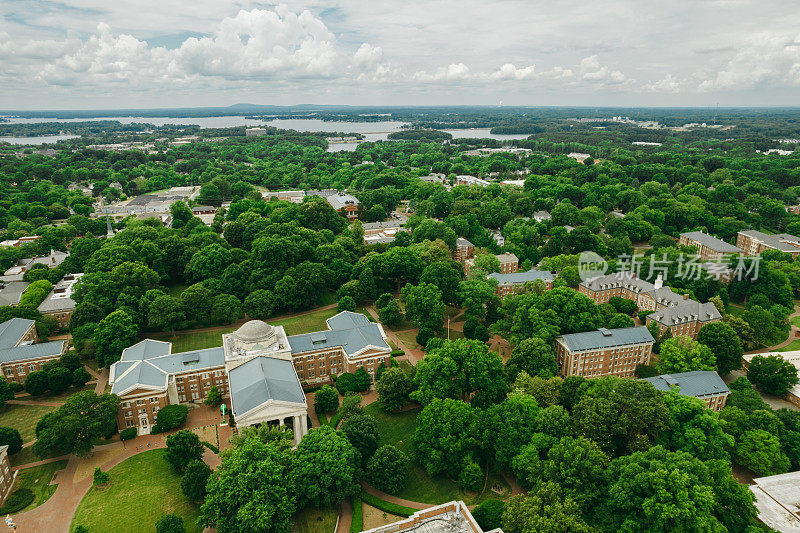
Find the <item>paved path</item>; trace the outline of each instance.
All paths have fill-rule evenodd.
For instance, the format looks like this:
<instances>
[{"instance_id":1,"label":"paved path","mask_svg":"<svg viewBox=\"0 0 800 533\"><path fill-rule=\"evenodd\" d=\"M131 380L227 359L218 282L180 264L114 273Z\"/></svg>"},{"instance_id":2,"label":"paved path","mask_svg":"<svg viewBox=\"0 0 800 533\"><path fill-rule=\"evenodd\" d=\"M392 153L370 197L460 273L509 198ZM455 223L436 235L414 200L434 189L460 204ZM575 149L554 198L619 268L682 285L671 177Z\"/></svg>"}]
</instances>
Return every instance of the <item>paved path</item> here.
<instances>
[{"instance_id":1,"label":"paved path","mask_svg":"<svg viewBox=\"0 0 800 533\"><path fill-rule=\"evenodd\" d=\"M95 393L99 394L103 394L108 383L109 375L109 368L103 368L98 376L97 382L95 386Z\"/></svg>"},{"instance_id":2,"label":"paved path","mask_svg":"<svg viewBox=\"0 0 800 533\"><path fill-rule=\"evenodd\" d=\"M383 492L373 487L364 481L361 481L361 486L364 491L383 500L402 506L420 510L429 508L435 505L406 500Z\"/></svg>"},{"instance_id":3,"label":"paved path","mask_svg":"<svg viewBox=\"0 0 800 533\"><path fill-rule=\"evenodd\" d=\"M34 400L18 400L6 400L8 404L20 405L39 406L44 406L59 407L63 405L63 402L54 402Z\"/></svg>"},{"instance_id":4,"label":"paved path","mask_svg":"<svg viewBox=\"0 0 800 533\"><path fill-rule=\"evenodd\" d=\"M406 357L412 365L415 365L424 358L424 351L419 349L415 346L411 348L401 341L397 334L401 332L395 332L387 327L383 327L384 331L392 342L400 349L404 351L406 355ZM375 320L379 322L379 317L375 308L372 305L365 308ZM402 330L405 331L418 331L416 330Z\"/></svg>"},{"instance_id":5,"label":"paved path","mask_svg":"<svg viewBox=\"0 0 800 533\"><path fill-rule=\"evenodd\" d=\"M349 533L352 521L353 509L352 505L349 499L345 499L341 505L340 513L335 533Z\"/></svg>"}]
</instances>

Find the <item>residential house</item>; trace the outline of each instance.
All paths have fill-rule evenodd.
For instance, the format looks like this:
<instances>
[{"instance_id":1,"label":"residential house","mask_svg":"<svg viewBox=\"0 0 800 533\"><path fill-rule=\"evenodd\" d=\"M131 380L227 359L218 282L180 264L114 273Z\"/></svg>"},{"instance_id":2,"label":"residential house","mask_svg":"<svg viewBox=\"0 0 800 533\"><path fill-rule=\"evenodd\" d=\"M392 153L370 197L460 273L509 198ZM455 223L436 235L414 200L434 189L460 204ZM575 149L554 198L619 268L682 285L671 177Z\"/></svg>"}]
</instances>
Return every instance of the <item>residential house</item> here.
<instances>
[{"instance_id":1,"label":"residential house","mask_svg":"<svg viewBox=\"0 0 800 533\"><path fill-rule=\"evenodd\" d=\"M560 335L555 340L555 353L561 376L565 377L574 375L590 378L606 376L635 377L635 369L638 364L649 364L654 339L645 326L634 327L613 329L602 328L592 331Z\"/></svg>"},{"instance_id":2,"label":"residential house","mask_svg":"<svg viewBox=\"0 0 800 533\"><path fill-rule=\"evenodd\" d=\"M534 212L532 218L538 223L546 221L552 220L552 216L549 212L544 210Z\"/></svg>"},{"instance_id":3,"label":"residential house","mask_svg":"<svg viewBox=\"0 0 800 533\"><path fill-rule=\"evenodd\" d=\"M677 386L681 395L698 398L703 401L708 408L714 411L719 411L724 407L730 391L718 373L714 371L691 371L681 373L661 375L643 379L653 384L656 389L663 391L668 391Z\"/></svg>"}]
</instances>

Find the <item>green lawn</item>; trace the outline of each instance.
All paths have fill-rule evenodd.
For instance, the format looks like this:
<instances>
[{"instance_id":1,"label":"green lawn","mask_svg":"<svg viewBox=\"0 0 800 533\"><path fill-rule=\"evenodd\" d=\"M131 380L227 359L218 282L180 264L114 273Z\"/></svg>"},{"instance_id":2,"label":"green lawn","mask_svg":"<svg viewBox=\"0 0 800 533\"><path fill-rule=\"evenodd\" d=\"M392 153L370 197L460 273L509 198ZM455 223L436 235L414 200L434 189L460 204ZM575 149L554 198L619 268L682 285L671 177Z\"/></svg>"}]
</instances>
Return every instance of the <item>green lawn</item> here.
<instances>
[{"instance_id":1,"label":"green lawn","mask_svg":"<svg viewBox=\"0 0 800 533\"><path fill-rule=\"evenodd\" d=\"M58 407L48 406L43 406L7 404L0 409L0 426L7 427L11 427L17 429L22 437L23 443L29 442L35 438L35 427L41 417L50 412L54 411Z\"/></svg>"},{"instance_id":2,"label":"green lawn","mask_svg":"<svg viewBox=\"0 0 800 533\"><path fill-rule=\"evenodd\" d=\"M470 506L488 498L501 498L509 495L510 489L500 476L491 475L487 484L487 490L482 494L469 493L461 490L457 483L445 475L430 477L421 466L412 460L409 469L408 481L406 487L398 496L411 501L434 504L444 503L454 500L462 500ZM392 414L384 412L377 404L373 403L365 407L365 411L376 418L378 422L378 430L381 444L392 444L412 458L414 454L413 446L411 440L416 424L416 418L421 409ZM501 495L495 494L488 489L495 485L501 485L505 493Z\"/></svg>"},{"instance_id":3,"label":"green lawn","mask_svg":"<svg viewBox=\"0 0 800 533\"><path fill-rule=\"evenodd\" d=\"M23 447L20 451L13 455L9 456L10 462L12 466L18 466L40 460L40 458L33 453L32 446Z\"/></svg>"},{"instance_id":4,"label":"green lawn","mask_svg":"<svg viewBox=\"0 0 800 533\"><path fill-rule=\"evenodd\" d=\"M787 345L783 347L776 350L777 351L784 352L791 351L800 350L800 339L797 339L792 341Z\"/></svg>"},{"instance_id":5,"label":"green lawn","mask_svg":"<svg viewBox=\"0 0 800 533\"><path fill-rule=\"evenodd\" d=\"M726 308L726 312L734 316L741 316L743 312L744 314L745 309L742 307L731 304L729 304Z\"/></svg>"},{"instance_id":6,"label":"green lawn","mask_svg":"<svg viewBox=\"0 0 800 533\"><path fill-rule=\"evenodd\" d=\"M792 317L789 321L791 324L799 328L800 328L800 316L796 316L798 317Z\"/></svg>"},{"instance_id":7,"label":"green lawn","mask_svg":"<svg viewBox=\"0 0 800 533\"><path fill-rule=\"evenodd\" d=\"M407 331L396 334L398 338L409 350L413 350L418 346L416 341L416 337L417 333L415 329L410 331Z\"/></svg>"},{"instance_id":8,"label":"green lawn","mask_svg":"<svg viewBox=\"0 0 800 533\"><path fill-rule=\"evenodd\" d=\"M30 505L21 511L26 511L32 509L44 503L50 498L57 488L57 484L50 485L56 472L64 469L68 465L66 460L59 461L25 469L19 471L15 489L26 488L32 491L35 495L34 500Z\"/></svg>"},{"instance_id":9,"label":"green lawn","mask_svg":"<svg viewBox=\"0 0 800 533\"><path fill-rule=\"evenodd\" d=\"M199 533L201 529L197 522L199 507L182 496L180 488L180 477L172 469L164 457L164 450L150 450L129 458L110 470L110 483L104 488L91 488L81 501L75 513L70 530L79 525L87 527L89 531L113 531L117 533L151 531L156 521L164 514L172 513L182 517L187 533Z\"/></svg>"},{"instance_id":10,"label":"green lawn","mask_svg":"<svg viewBox=\"0 0 800 533\"><path fill-rule=\"evenodd\" d=\"M334 307L329 309L322 309L302 315L294 317L276 320L267 320L268 323L275 326L283 326L287 335L295 335L328 329L327 324L325 320L339 313Z\"/></svg>"},{"instance_id":11,"label":"green lawn","mask_svg":"<svg viewBox=\"0 0 800 533\"><path fill-rule=\"evenodd\" d=\"M788 326L778 330L776 334L772 338L768 339L764 346L768 347L773 346L781 343L787 340L789 336L789 328Z\"/></svg>"},{"instance_id":12,"label":"green lawn","mask_svg":"<svg viewBox=\"0 0 800 533\"><path fill-rule=\"evenodd\" d=\"M52 394L49 392L37 397L27 396L21 399L33 401L54 402L65 402L67 398L79 392L87 390L94 390L94 385L87 385L79 388L71 387L59 394Z\"/></svg>"},{"instance_id":13,"label":"green lawn","mask_svg":"<svg viewBox=\"0 0 800 533\"><path fill-rule=\"evenodd\" d=\"M294 517L294 525L296 530L300 533L333 533L337 521L338 513L335 508L328 508L318 509L309 507L298 512Z\"/></svg>"}]
</instances>

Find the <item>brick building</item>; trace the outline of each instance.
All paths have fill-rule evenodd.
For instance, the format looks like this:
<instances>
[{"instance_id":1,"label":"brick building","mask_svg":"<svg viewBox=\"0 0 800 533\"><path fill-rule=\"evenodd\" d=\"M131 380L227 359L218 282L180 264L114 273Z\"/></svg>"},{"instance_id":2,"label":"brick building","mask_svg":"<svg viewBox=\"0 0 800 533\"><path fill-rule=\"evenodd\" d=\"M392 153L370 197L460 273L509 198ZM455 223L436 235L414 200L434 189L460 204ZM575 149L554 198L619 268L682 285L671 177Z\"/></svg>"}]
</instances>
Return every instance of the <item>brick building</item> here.
<instances>
[{"instance_id":1,"label":"brick building","mask_svg":"<svg viewBox=\"0 0 800 533\"><path fill-rule=\"evenodd\" d=\"M668 391L673 387L678 387L681 395L695 397L703 401L708 408L714 411L719 411L724 407L730 391L718 373L711 371L692 371L681 373L661 375L643 379L653 384L656 389L663 391Z\"/></svg>"},{"instance_id":2,"label":"brick building","mask_svg":"<svg viewBox=\"0 0 800 533\"><path fill-rule=\"evenodd\" d=\"M77 274L68 274L60 281L55 285L50 293L46 298L38 307L39 312L44 316L49 316L54 318L58 323L61 328L67 328L72 314L76 306L75 302L72 298L72 294L76 284L84 274L79 273Z\"/></svg>"},{"instance_id":3,"label":"brick building","mask_svg":"<svg viewBox=\"0 0 800 533\"><path fill-rule=\"evenodd\" d=\"M737 236L737 246L743 250L746 255L751 256L756 256L765 250L769 249L791 254L795 259L800 253L800 237L795 236L788 234L782 234L770 235L754 230L748 230L746 231L740 231Z\"/></svg>"},{"instance_id":4,"label":"brick building","mask_svg":"<svg viewBox=\"0 0 800 533\"><path fill-rule=\"evenodd\" d=\"M470 241L464 238L459 237L457 240L456 245L455 259L460 262L464 263L468 259L474 258L474 251L475 247Z\"/></svg>"},{"instance_id":5,"label":"brick building","mask_svg":"<svg viewBox=\"0 0 800 533\"><path fill-rule=\"evenodd\" d=\"M500 268L499 273L506 274L517 272L519 262L518 258L515 254L506 252L507 253L495 255L499 263ZM474 267L476 257L472 257L463 261L464 263L465 274L468 274L470 270Z\"/></svg>"},{"instance_id":6,"label":"brick building","mask_svg":"<svg viewBox=\"0 0 800 533\"><path fill-rule=\"evenodd\" d=\"M703 261L720 260L727 255L744 253L742 249L701 231L681 233L678 242L679 245L692 246L696 248L699 259Z\"/></svg>"},{"instance_id":7,"label":"brick building","mask_svg":"<svg viewBox=\"0 0 800 533\"><path fill-rule=\"evenodd\" d=\"M561 375L565 377L575 375L589 378L605 376L633 377L637 364L649 364L654 339L645 326L627 328L609 329L603 328L588 332L559 335L555 340L555 353Z\"/></svg>"},{"instance_id":8,"label":"brick building","mask_svg":"<svg viewBox=\"0 0 800 533\"><path fill-rule=\"evenodd\" d=\"M9 445L2 445L0 448L0 506L4 503L8 495L10 494L16 480L18 471L11 468L8 453Z\"/></svg>"},{"instance_id":9,"label":"brick building","mask_svg":"<svg viewBox=\"0 0 800 533\"><path fill-rule=\"evenodd\" d=\"M544 282L546 289L552 289L554 279L554 275L548 271L542 271L535 269L530 269L529 271L523 272L516 272L504 274L502 273L491 273L486 277L499 281L495 290L497 295L503 298L508 295L519 291L527 283L539 280Z\"/></svg>"},{"instance_id":10,"label":"brick building","mask_svg":"<svg viewBox=\"0 0 800 533\"><path fill-rule=\"evenodd\" d=\"M6 380L24 384L26 376L32 372L40 370L45 363L59 359L66 350L67 343L63 341L37 343L38 338L34 321L20 318L14 318L0 324L0 369Z\"/></svg>"},{"instance_id":11,"label":"brick building","mask_svg":"<svg viewBox=\"0 0 800 533\"><path fill-rule=\"evenodd\" d=\"M302 385L330 382L332 375L364 368L373 379L381 362L388 364L391 351L381 326L368 320L364 315L350 312L342 312L327 320L329 330L287 337L282 326L272 326L260 320L251 320L232 333L222 335L222 347L179 353L171 353L171 343L146 339L124 350L120 360L111 366L109 380L113 392L122 400L117 422L120 428L137 427L141 434L148 434L156 420L158 410L167 405L203 402L212 387L216 386L222 396L228 399L237 426L243 427L262 424L287 425L294 430L296 444L307 431L306 413L307 408Z\"/></svg>"},{"instance_id":12,"label":"brick building","mask_svg":"<svg viewBox=\"0 0 800 533\"><path fill-rule=\"evenodd\" d=\"M646 325L655 322L659 324L659 334L663 334L669 328L672 337L682 335L696 339L700 330L704 325L722 320L722 315L712 302L700 303L690 299L686 300L675 306L663 307L646 317Z\"/></svg>"}]
</instances>

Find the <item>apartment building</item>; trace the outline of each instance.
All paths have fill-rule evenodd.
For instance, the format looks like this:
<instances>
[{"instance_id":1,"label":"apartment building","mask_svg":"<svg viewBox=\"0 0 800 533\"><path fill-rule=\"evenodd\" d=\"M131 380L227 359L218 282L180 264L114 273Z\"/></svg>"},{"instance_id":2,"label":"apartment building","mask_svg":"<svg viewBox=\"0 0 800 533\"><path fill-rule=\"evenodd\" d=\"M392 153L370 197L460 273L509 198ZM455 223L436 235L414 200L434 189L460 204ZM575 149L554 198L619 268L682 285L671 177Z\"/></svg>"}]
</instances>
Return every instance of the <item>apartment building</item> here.
<instances>
[{"instance_id":1,"label":"apartment building","mask_svg":"<svg viewBox=\"0 0 800 533\"><path fill-rule=\"evenodd\" d=\"M302 385L331 382L333 375L364 368L373 379L381 362L388 364L391 350L381 325L371 322L363 314L342 312L327 320L328 330L300 335L287 336L282 326L273 326L259 320L251 320L232 333L223 334L221 347L172 354L171 343L147 339L123 350L120 360L111 366L109 378L113 393L122 399L117 421L120 428L136 427L141 435L149 433L157 418L158 411L168 404L201 403L215 385L222 396L228 399L237 426L243 427L260 424L287 425L294 430L296 444L307 431L307 407Z\"/></svg>"},{"instance_id":2,"label":"apartment building","mask_svg":"<svg viewBox=\"0 0 800 533\"><path fill-rule=\"evenodd\" d=\"M465 263L469 259L474 258L474 251L475 247L470 241L464 238L459 237L457 240L456 245L455 259L460 262Z\"/></svg>"},{"instance_id":3,"label":"apartment building","mask_svg":"<svg viewBox=\"0 0 800 533\"><path fill-rule=\"evenodd\" d=\"M726 255L743 253L742 249L701 231L681 233L678 242L679 245L690 246L696 247L698 256L701 261L710 261L723 259Z\"/></svg>"},{"instance_id":4,"label":"apartment building","mask_svg":"<svg viewBox=\"0 0 800 533\"><path fill-rule=\"evenodd\" d=\"M669 391L674 387L678 387L680 394L686 396L695 397L703 401L708 408L714 411L719 411L724 407L730 391L718 373L713 371L692 371L680 373L661 375L643 379L653 384L656 389L663 391Z\"/></svg>"},{"instance_id":5,"label":"apartment building","mask_svg":"<svg viewBox=\"0 0 800 533\"><path fill-rule=\"evenodd\" d=\"M737 236L737 247L741 248L747 256L756 256L765 250L776 250L782 252L791 254L795 259L800 253L800 237L795 236L788 234L781 234L771 235L755 230L749 230L745 231L740 231Z\"/></svg>"},{"instance_id":6,"label":"apartment building","mask_svg":"<svg viewBox=\"0 0 800 533\"><path fill-rule=\"evenodd\" d=\"M84 274L81 273L65 275L63 279L56 284L43 302L38 307L39 312L44 316L49 316L54 318L62 329L68 327L71 316L76 306L76 302L71 298L76 284Z\"/></svg>"},{"instance_id":7,"label":"apartment building","mask_svg":"<svg viewBox=\"0 0 800 533\"><path fill-rule=\"evenodd\" d=\"M646 325L656 321L659 327L659 334L663 334L668 328L673 336L681 335L696 339L701 328L707 324L722 320L722 315L712 302L700 303L688 298L675 306L663 307L646 317Z\"/></svg>"},{"instance_id":8,"label":"apartment building","mask_svg":"<svg viewBox=\"0 0 800 533\"><path fill-rule=\"evenodd\" d=\"M490 273L486 278L496 279L498 283L495 290L496 294L502 298L510 294L516 293L523 288L525 284L533 281L540 280L544 282L546 289L552 289L554 278L553 273L548 271L542 271L535 269L531 269L525 272L501 273Z\"/></svg>"},{"instance_id":9,"label":"apartment building","mask_svg":"<svg viewBox=\"0 0 800 533\"><path fill-rule=\"evenodd\" d=\"M20 318L14 318L0 324L0 370L7 381L12 381L20 384L24 384L26 376L32 372L40 370L45 363L59 359L66 350L67 345L65 341L38 343L38 337L34 321Z\"/></svg>"},{"instance_id":10,"label":"apartment building","mask_svg":"<svg viewBox=\"0 0 800 533\"><path fill-rule=\"evenodd\" d=\"M654 339L645 326L634 327L613 329L602 328L592 331L561 335L555 338L555 353L561 375L565 377L574 375L590 378L606 376L633 377L637 364L649 364Z\"/></svg>"}]
</instances>

